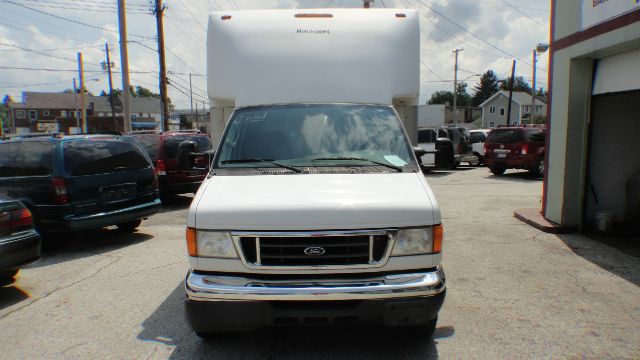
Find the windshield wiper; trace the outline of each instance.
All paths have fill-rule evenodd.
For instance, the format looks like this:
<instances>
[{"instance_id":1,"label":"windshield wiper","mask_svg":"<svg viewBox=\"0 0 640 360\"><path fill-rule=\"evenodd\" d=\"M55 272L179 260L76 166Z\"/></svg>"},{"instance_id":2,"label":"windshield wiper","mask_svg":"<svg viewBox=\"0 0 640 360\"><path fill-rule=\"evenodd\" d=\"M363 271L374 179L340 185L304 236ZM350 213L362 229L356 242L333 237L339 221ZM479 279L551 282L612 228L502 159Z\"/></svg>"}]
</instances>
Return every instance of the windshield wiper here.
<instances>
[{"instance_id":1,"label":"windshield wiper","mask_svg":"<svg viewBox=\"0 0 640 360\"><path fill-rule=\"evenodd\" d=\"M230 164L249 163L264 162L268 163L284 168L288 169L297 173L302 173L302 170L296 167L285 165L274 161L274 159L265 159L249 158L245 158L247 159L242 159L224 160L220 162L223 164Z\"/></svg>"},{"instance_id":2,"label":"windshield wiper","mask_svg":"<svg viewBox=\"0 0 640 360\"><path fill-rule=\"evenodd\" d=\"M322 161L341 160L345 160L364 161L383 166L393 169L399 172L403 172L402 168L397 166L386 163L380 162L373 160L365 158L357 157L325 157L323 158L316 158L311 160L314 161Z\"/></svg>"}]
</instances>

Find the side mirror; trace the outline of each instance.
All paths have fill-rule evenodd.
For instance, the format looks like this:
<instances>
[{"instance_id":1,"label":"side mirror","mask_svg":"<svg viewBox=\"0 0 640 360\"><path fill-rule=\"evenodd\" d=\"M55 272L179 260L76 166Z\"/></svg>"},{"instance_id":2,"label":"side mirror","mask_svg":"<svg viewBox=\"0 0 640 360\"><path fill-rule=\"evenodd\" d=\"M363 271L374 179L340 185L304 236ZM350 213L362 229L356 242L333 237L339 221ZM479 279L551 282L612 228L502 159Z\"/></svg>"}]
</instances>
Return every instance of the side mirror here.
<instances>
[{"instance_id":1,"label":"side mirror","mask_svg":"<svg viewBox=\"0 0 640 360\"><path fill-rule=\"evenodd\" d=\"M436 141L436 146L435 165L437 169L449 169L453 167L454 163L454 147L453 143L450 139L446 138L438 138Z\"/></svg>"},{"instance_id":2,"label":"side mirror","mask_svg":"<svg viewBox=\"0 0 640 360\"><path fill-rule=\"evenodd\" d=\"M196 145L194 141L184 141L179 144L177 157L178 167L182 170L192 170L194 166L192 162L192 155L197 149Z\"/></svg>"},{"instance_id":3,"label":"side mirror","mask_svg":"<svg viewBox=\"0 0 640 360\"><path fill-rule=\"evenodd\" d=\"M426 154L427 154L427 151L420 147L414 145L413 150L417 158L419 159Z\"/></svg>"}]
</instances>

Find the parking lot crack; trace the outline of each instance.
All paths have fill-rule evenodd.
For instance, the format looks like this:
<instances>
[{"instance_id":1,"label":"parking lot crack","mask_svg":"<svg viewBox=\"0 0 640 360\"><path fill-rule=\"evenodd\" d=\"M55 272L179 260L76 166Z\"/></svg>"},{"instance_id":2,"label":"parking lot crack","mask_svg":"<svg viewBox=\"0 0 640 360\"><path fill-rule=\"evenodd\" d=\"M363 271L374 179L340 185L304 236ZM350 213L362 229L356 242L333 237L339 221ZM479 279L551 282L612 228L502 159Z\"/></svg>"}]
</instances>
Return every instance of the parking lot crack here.
<instances>
[{"instance_id":1,"label":"parking lot crack","mask_svg":"<svg viewBox=\"0 0 640 360\"><path fill-rule=\"evenodd\" d=\"M58 292L74 286L77 284L89 279L93 278L105 269L110 266L121 260L121 256L105 255L107 257L113 260L104 265L99 268L91 274L87 276L63 286L58 287L42 296L24 305L10 311L0 317L0 320L5 318L40 301L41 300L47 298L52 295Z\"/></svg>"}]
</instances>

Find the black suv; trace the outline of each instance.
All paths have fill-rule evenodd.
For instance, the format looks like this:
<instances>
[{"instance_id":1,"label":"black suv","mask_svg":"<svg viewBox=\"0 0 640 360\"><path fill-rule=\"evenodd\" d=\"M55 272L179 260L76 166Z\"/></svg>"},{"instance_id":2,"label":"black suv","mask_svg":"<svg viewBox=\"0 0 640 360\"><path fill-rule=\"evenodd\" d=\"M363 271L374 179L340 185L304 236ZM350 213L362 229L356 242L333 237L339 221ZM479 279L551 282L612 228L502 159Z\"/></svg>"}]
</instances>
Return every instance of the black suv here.
<instances>
[{"instance_id":1,"label":"black suv","mask_svg":"<svg viewBox=\"0 0 640 360\"><path fill-rule=\"evenodd\" d=\"M70 136L50 135L33 137L15 137L0 142L0 194L22 200L33 214L36 227L40 232L71 231L91 229L114 225L125 231L132 231L140 224L141 220L157 212L161 205L158 196L157 176L149 157L138 141L131 137L114 135L74 135Z\"/></svg>"}]
</instances>

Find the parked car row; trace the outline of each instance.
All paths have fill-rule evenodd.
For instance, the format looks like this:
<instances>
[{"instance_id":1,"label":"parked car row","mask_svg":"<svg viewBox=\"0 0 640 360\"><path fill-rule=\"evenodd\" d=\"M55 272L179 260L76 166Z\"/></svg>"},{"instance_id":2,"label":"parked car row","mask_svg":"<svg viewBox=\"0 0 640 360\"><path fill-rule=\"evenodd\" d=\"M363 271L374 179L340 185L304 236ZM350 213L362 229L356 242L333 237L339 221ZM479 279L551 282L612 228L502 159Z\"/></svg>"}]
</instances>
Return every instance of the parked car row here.
<instances>
[{"instance_id":1,"label":"parked car row","mask_svg":"<svg viewBox=\"0 0 640 360\"><path fill-rule=\"evenodd\" d=\"M494 175L503 175L507 169L526 169L533 175L539 177L544 174L544 159L546 130L540 127L521 127L515 126L486 129L468 130L462 127L451 126L423 129L418 129L418 146L428 152L421 157L423 164L434 164L435 140L445 138L453 142L454 158L453 168L465 162L472 166L486 165Z\"/></svg>"},{"instance_id":2,"label":"parked car row","mask_svg":"<svg viewBox=\"0 0 640 360\"><path fill-rule=\"evenodd\" d=\"M185 142L194 146L191 150L201 152L211 149L211 140L206 134L172 132L164 133L156 132L127 136L112 134L74 135L40 134L29 136L16 136L0 141L0 285L10 284L20 267L39 258L41 246L40 236L58 232L71 232L115 225L120 231L133 232L144 219L157 212L161 208L160 193L172 194L196 191L206 175L208 163L194 170L185 171L179 168L178 160L181 144Z\"/></svg>"}]
</instances>

